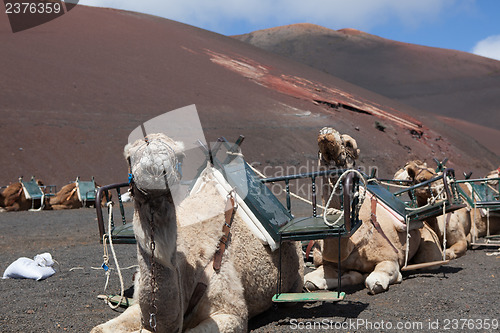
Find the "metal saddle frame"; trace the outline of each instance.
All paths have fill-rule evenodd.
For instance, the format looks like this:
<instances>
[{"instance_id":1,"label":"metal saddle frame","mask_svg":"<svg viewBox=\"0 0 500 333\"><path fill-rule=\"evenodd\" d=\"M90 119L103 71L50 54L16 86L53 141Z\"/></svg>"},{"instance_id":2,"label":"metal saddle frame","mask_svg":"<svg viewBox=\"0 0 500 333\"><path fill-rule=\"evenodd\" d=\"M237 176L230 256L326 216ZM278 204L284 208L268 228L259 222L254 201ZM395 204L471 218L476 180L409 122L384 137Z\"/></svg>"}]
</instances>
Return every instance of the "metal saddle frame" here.
<instances>
[{"instance_id":1,"label":"metal saddle frame","mask_svg":"<svg viewBox=\"0 0 500 333\"><path fill-rule=\"evenodd\" d=\"M21 183L26 199L30 200L30 198L32 202L32 206L30 211L40 211L44 209L45 203L45 194L41 187L38 184L33 175L30 181L24 181L22 177L19 178L19 182ZM35 208L35 204L36 200L40 202L40 206L37 208Z\"/></svg>"},{"instance_id":2,"label":"metal saddle frame","mask_svg":"<svg viewBox=\"0 0 500 333\"><path fill-rule=\"evenodd\" d=\"M471 195L468 195L460 186L458 187L460 195L461 195L470 207L474 208L473 221L476 221L476 213L477 209L485 209L487 218L486 227L486 237L485 235L486 242L478 242L477 237L477 232L472 232L472 241L471 245L476 246L498 246L500 243L500 235L490 235L490 222L489 218L490 214L498 214L500 211L500 177L498 178L490 178L468 179L456 181L459 184L467 184L471 190ZM498 187L496 188L488 182L498 180ZM471 227L477 230L476 222L474 222Z\"/></svg>"},{"instance_id":3,"label":"metal saddle frame","mask_svg":"<svg viewBox=\"0 0 500 333\"><path fill-rule=\"evenodd\" d=\"M39 185L33 175L30 181L24 181L22 176L19 178L19 182L21 183L25 196L28 200L32 199L32 206L30 211L40 211L44 209L45 205L45 198L54 196L56 191L56 185ZM39 200L41 205L37 208L35 208L35 203Z\"/></svg>"},{"instance_id":4,"label":"metal saddle frame","mask_svg":"<svg viewBox=\"0 0 500 333\"><path fill-rule=\"evenodd\" d=\"M78 198L81 203L85 207L89 204L94 204L95 206L96 200L96 186L95 181L93 176L90 181L84 181L80 180L80 177L77 177L75 181Z\"/></svg>"},{"instance_id":5,"label":"metal saddle frame","mask_svg":"<svg viewBox=\"0 0 500 333\"><path fill-rule=\"evenodd\" d=\"M403 180L370 178L368 182L368 190L390 207L404 217L410 222L419 221L423 221L431 217L440 216L443 212L443 205L446 213L465 207L463 202L459 195L457 183L455 180L455 174L453 169L449 168L444 170L442 174L419 184L407 187L393 193L389 189L391 183L396 184L402 184L407 182ZM436 182L442 180L445 195L444 199L437 199L431 204L419 208L416 199L416 191L426 189L432 194ZM389 183L386 187L381 184L384 182Z\"/></svg>"},{"instance_id":6,"label":"metal saddle frame","mask_svg":"<svg viewBox=\"0 0 500 333\"><path fill-rule=\"evenodd\" d=\"M447 168L442 170L442 174L426 181L394 192L388 191L392 184L396 184L400 185L409 182L404 180L386 179L377 179L372 176L368 181L367 190L392 209L403 217L406 223L406 243L408 248L410 240L409 233L412 224L423 221L430 218L449 213L466 206L463 202L459 194L459 187L455 178L455 174L453 169ZM446 264L450 261L445 259L445 248L446 244L443 243L443 260L409 265L407 256L405 259L405 263L401 270L405 271ZM419 207L416 198L416 192L419 190L428 190L433 200L425 206ZM433 190L437 181L442 181L444 197L440 198L433 196ZM383 186L382 183L386 183L387 187Z\"/></svg>"}]
</instances>

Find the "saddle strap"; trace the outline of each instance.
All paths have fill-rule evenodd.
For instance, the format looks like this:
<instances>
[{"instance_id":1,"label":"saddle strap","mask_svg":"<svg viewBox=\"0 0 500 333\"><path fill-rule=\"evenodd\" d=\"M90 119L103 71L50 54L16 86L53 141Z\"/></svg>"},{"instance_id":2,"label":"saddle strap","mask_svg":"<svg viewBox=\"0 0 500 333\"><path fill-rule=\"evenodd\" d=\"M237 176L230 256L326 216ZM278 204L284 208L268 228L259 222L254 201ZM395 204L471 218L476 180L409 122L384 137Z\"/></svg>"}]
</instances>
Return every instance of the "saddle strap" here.
<instances>
[{"instance_id":1,"label":"saddle strap","mask_svg":"<svg viewBox=\"0 0 500 333\"><path fill-rule=\"evenodd\" d=\"M73 195L77 190L77 186L75 186L75 188L71 191L69 195L66 199L65 201L69 201Z\"/></svg>"},{"instance_id":2,"label":"saddle strap","mask_svg":"<svg viewBox=\"0 0 500 333\"><path fill-rule=\"evenodd\" d=\"M388 238L386 234L385 234L377 220L376 212L377 204L377 200L374 195L373 197L372 195L371 202L371 216L370 220L372 224L373 224L375 228L381 235L389 244L392 248L397 255L399 252L396 248Z\"/></svg>"},{"instance_id":3,"label":"saddle strap","mask_svg":"<svg viewBox=\"0 0 500 333\"><path fill-rule=\"evenodd\" d=\"M214 259L213 266L214 271L218 273L220 271L222 260L223 255L230 242L231 234L230 232L232 223L233 222L236 209L235 201L231 191L228 196L226 203L225 210L225 222L223 226L223 234L219 242L217 250L214 255Z\"/></svg>"}]
</instances>

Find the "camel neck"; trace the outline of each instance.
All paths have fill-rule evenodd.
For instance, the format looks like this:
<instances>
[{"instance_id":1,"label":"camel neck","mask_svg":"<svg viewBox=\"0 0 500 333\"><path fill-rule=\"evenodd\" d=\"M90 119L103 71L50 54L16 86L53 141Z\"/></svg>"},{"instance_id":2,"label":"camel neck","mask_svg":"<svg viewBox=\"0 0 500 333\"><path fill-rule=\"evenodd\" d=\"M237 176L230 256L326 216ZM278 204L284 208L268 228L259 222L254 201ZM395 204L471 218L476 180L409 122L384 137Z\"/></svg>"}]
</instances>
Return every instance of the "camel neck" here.
<instances>
[{"instance_id":1,"label":"camel neck","mask_svg":"<svg viewBox=\"0 0 500 333\"><path fill-rule=\"evenodd\" d=\"M175 263L177 235L177 224L175 206L171 195L165 195L141 198L142 200L136 200L135 208L137 216L134 219L134 229L138 243L145 251L151 254L151 240L154 240L154 255L158 262L170 269L174 269Z\"/></svg>"}]
</instances>

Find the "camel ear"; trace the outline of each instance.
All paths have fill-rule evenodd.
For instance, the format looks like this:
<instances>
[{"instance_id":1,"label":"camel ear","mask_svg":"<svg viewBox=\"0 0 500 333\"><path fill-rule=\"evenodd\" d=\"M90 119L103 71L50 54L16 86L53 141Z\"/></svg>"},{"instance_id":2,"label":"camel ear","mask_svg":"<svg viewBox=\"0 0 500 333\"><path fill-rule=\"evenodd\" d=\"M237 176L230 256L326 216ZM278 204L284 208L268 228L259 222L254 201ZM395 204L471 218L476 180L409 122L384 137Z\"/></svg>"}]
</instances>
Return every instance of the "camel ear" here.
<instances>
[{"instance_id":1,"label":"camel ear","mask_svg":"<svg viewBox=\"0 0 500 333\"><path fill-rule=\"evenodd\" d=\"M185 149L185 145L184 142L180 141L175 141L175 150L177 154L183 153Z\"/></svg>"},{"instance_id":2,"label":"camel ear","mask_svg":"<svg viewBox=\"0 0 500 333\"><path fill-rule=\"evenodd\" d=\"M132 144L128 143L129 144L125 145L124 150L124 156L127 161L130 157L130 150L132 146Z\"/></svg>"},{"instance_id":3,"label":"camel ear","mask_svg":"<svg viewBox=\"0 0 500 333\"><path fill-rule=\"evenodd\" d=\"M342 137L345 143L346 148L350 149L352 151L354 159L357 159L359 156L360 151L357 147L357 143L355 139L350 136L346 134L343 134Z\"/></svg>"},{"instance_id":4,"label":"camel ear","mask_svg":"<svg viewBox=\"0 0 500 333\"><path fill-rule=\"evenodd\" d=\"M410 179L415 180L416 175L417 173L417 169L415 164L413 163L411 163L407 165L406 170Z\"/></svg>"}]
</instances>

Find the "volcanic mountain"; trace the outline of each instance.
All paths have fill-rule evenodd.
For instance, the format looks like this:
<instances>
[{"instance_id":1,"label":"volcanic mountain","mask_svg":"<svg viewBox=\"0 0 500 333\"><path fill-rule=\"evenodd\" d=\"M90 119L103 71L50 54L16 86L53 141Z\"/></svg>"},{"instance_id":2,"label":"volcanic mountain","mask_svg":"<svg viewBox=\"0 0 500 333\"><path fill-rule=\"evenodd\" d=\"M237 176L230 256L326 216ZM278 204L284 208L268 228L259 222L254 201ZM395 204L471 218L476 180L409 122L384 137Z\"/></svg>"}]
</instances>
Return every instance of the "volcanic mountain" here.
<instances>
[{"instance_id":1,"label":"volcanic mountain","mask_svg":"<svg viewBox=\"0 0 500 333\"><path fill-rule=\"evenodd\" d=\"M458 51L404 43L386 39L353 29L332 30L312 24L296 24L257 31L233 37L253 45L303 63L369 90L406 104L420 110L415 116L432 115L456 128L460 132L465 132L473 137L500 156L500 109L500 61Z\"/></svg>"},{"instance_id":2,"label":"volcanic mountain","mask_svg":"<svg viewBox=\"0 0 500 333\"><path fill-rule=\"evenodd\" d=\"M99 184L127 181L127 165L121 153L131 131L144 122L168 111L192 104L196 105L207 140L212 142L222 135L232 142L241 134L245 136L242 151L246 159L268 175L312 171L316 165L317 153L316 137L321 127L330 126L357 139L361 153L360 165L367 169L378 166L380 176L390 176L409 159L451 158L449 165L459 171L473 170L478 177L499 165L498 157L479 146L465 134L452 131L446 124L426 121L416 109L345 81L333 75L228 37L162 18L117 10L79 6L54 21L21 32L12 33L7 19L0 20L0 75L0 128L2 148L0 184L5 185L21 176L27 177L34 175L49 184L63 185L79 176L84 180L94 176Z\"/></svg>"}]
</instances>

